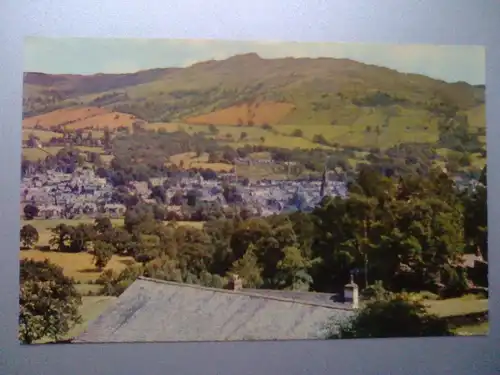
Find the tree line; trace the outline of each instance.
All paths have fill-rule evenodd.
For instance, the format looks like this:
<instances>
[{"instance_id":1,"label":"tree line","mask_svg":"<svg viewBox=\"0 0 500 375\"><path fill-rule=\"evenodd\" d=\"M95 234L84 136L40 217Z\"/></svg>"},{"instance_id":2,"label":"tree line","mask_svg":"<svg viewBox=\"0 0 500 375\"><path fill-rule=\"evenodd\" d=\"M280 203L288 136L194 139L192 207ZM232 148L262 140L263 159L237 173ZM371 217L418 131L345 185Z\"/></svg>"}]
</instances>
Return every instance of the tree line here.
<instances>
[{"instance_id":1,"label":"tree line","mask_svg":"<svg viewBox=\"0 0 500 375\"><path fill-rule=\"evenodd\" d=\"M116 132L114 137L110 130L105 130L101 139L94 139L91 132L64 133L63 137L54 139L55 144L66 145L55 155L48 155L44 160L34 161L23 159L21 167L23 176L30 171L42 173L50 169L59 169L68 173L87 162L93 164L99 176L108 178L115 186L124 185L131 181L147 181L151 178L173 175L181 171L201 172L206 179L216 178L217 173L209 168L192 168L188 166L168 163L170 156L182 153L195 152L197 157L207 152L209 163L220 163L234 164L237 158L245 158L253 153L262 152L269 152L274 162L281 163L293 161L295 165L290 172L297 177L311 176L317 178L324 168L326 159L330 169L339 168L347 175L353 177L357 172L356 167L351 165L350 160L359 158L358 152L365 152L363 163L376 166L387 174L428 173L439 160L452 174L478 178L480 169L472 165L472 154L478 152L485 158L486 152L478 140L478 135L471 132L466 118L457 116L453 119L443 119L440 123L440 140L438 146L456 150L444 156L439 154L435 146L421 143L402 143L384 150L374 148L369 150L353 147L341 147L337 144L331 144L332 150L316 149L291 149L272 147L261 145L244 145L235 149L220 140L211 139L203 132L191 135L183 131L167 133L137 125L132 134L129 130ZM110 154L115 155L109 166L105 165L97 152L82 151L73 146L84 145L94 145L96 141ZM458 147L456 143L464 145Z\"/></svg>"},{"instance_id":2,"label":"tree line","mask_svg":"<svg viewBox=\"0 0 500 375\"><path fill-rule=\"evenodd\" d=\"M255 218L237 211L229 220L226 216L213 217L200 229L189 226L178 226L174 219L167 226L151 206L138 201L127 208L123 227L114 227L108 218L97 218L95 224L80 224L76 226L61 224L52 229L50 245L55 251L70 252L94 252L97 266L103 268L112 254L133 256L137 262L145 266L151 261L166 258L175 263L182 275L197 278L202 271L222 277L237 269L252 287L275 288L303 288L321 292L332 291L342 286L352 272L356 272L364 288L378 279L392 291L411 290L426 290L458 296L468 290L469 280L461 261L463 254L479 251L487 258L486 168L480 183L473 192L458 190L447 175L435 169L429 176L408 175L396 178L388 177L371 168L365 168L350 186L348 198L326 197L312 213L299 212ZM21 229L21 238L25 246L30 246L37 238L36 229L28 225ZM279 267L291 267L285 271Z\"/></svg>"},{"instance_id":3,"label":"tree line","mask_svg":"<svg viewBox=\"0 0 500 375\"><path fill-rule=\"evenodd\" d=\"M96 282L102 286L101 293L107 295L119 295L139 276L224 288L229 274L236 273L242 277L245 287L339 293L352 273L362 290L366 291L378 284L394 298L379 298L374 302L393 310L394 304L386 301L398 300L404 311L419 311L418 302L401 302L401 293L429 291L444 297L459 296L467 292L474 284L487 287L487 277L475 280L462 265L462 255L480 250L487 260L486 167L483 171L479 185L472 191L459 190L447 174L434 169L428 176L414 175L389 177L368 166L360 172L356 180L350 184L348 198L326 197L312 213L296 212L292 214L245 218L237 215L230 219L222 218L206 222L202 229L158 221L149 207L138 202L127 210L123 227L114 227L108 218L99 218L92 224L73 226L62 224L53 228L50 246L54 251L89 252L94 255L95 266L102 270L114 254L132 256L137 262L118 273L106 269ZM48 298L54 298L59 287L57 277L65 285L69 283L53 266L45 263L35 267L31 261L22 261L22 267L40 268L44 277L31 277L29 273L22 273L20 303L28 307L29 294L46 293ZM21 230L22 243L29 248L38 238L38 234L25 226ZM64 298L72 306L79 301L72 288L68 289ZM34 313L28 309L24 313L21 323ZM345 327L344 336L349 337L349 329Z\"/></svg>"}]
</instances>

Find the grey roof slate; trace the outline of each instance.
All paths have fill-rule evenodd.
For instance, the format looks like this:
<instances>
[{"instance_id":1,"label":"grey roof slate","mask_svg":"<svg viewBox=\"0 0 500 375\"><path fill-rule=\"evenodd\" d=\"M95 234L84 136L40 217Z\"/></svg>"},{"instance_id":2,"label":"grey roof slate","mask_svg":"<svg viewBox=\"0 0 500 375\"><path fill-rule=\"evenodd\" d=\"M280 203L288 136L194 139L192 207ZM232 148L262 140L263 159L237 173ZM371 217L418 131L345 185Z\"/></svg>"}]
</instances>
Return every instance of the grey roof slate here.
<instances>
[{"instance_id":1,"label":"grey roof slate","mask_svg":"<svg viewBox=\"0 0 500 375\"><path fill-rule=\"evenodd\" d=\"M135 342L202 341L263 340L320 339L324 337L325 325L331 317L341 319L349 316L354 312L348 305L330 302L326 294L298 292L284 292L274 291L246 290L235 291L162 281L140 277L99 317L90 323L86 330L72 342Z\"/></svg>"}]
</instances>

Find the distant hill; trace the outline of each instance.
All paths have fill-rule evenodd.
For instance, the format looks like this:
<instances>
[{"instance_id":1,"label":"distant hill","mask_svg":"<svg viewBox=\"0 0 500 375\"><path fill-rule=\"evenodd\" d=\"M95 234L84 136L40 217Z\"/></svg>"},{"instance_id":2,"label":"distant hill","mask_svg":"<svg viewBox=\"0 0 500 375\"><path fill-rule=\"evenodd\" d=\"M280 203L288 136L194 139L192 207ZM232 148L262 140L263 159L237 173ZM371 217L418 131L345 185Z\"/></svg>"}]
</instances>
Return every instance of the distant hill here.
<instances>
[{"instance_id":1,"label":"distant hill","mask_svg":"<svg viewBox=\"0 0 500 375\"><path fill-rule=\"evenodd\" d=\"M237 125L292 125L296 126L319 125L348 126L363 124L382 127L390 122L406 123L432 127L436 118L450 113L467 115L472 127L485 127L484 102L485 86L473 86L464 82L450 83L415 74L407 74L390 69L345 59L321 58L295 58L263 59L256 54L242 54L219 61L206 61L184 68L155 69L128 74L56 75L26 72L24 82L23 114L25 119L64 108L94 107L133 116L148 122L181 122L191 124Z\"/></svg>"}]
</instances>

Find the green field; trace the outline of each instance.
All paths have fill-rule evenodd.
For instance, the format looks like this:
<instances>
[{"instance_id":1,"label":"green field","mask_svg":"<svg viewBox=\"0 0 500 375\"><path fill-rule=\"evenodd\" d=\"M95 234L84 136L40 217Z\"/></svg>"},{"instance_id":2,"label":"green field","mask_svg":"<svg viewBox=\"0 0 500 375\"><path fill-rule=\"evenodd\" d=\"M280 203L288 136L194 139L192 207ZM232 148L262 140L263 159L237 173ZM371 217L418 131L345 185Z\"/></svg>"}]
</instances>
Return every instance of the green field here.
<instances>
[{"instance_id":1,"label":"green field","mask_svg":"<svg viewBox=\"0 0 500 375\"><path fill-rule=\"evenodd\" d=\"M460 298L454 298L443 300L427 301L428 311L442 318L452 318L474 314L483 313L488 311L488 299L479 299L474 296L465 296ZM489 322L480 321L458 326L452 330L459 335L487 335L489 331Z\"/></svg>"},{"instance_id":2,"label":"green field","mask_svg":"<svg viewBox=\"0 0 500 375\"><path fill-rule=\"evenodd\" d=\"M105 311L116 299L116 297L104 296L83 296L82 299L82 304L79 310L82 319L81 323L73 327L61 340L65 340L70 339L79 335L83 333L87 326L89 322L95 319ZM52 342L48 339L43 339L36 342L35 343L39 344Z\"/></svg>"},{"instance_id":3,"label":"green field","mask_svg":"<svg viewBox=\"0 0 500 375\"><path fill-rule=\"evenodd\" d=\"M488 335L489 333L489 322L482 322L482 323L459 326L454 330L457 335L465 336L474 335Z\"/></svg>"},{"instance_id":4,"label":"green field","mask_svg":"<svg viewBox=\"0 0 500 375\"><path fill-rule=\"evenodd\" d=\"M81 224L91 224L95 222L95 218L84 218L82 219L41 219L27 220L21 219L21 226L28 224L32 225L39 231L47 230L56 227L57 225L64 224L75 226ZM204 222L177 221L176 224L179 225L187 225L199 228L203 226ZM114 226L123 226L124 222L124 218L112 218L110 220ZM169 222L165 222L166 226Z\"/></svg>"},{"instance_id":5,"label":"green field","mask_svg":"<svg viewBox=\"0 0 500 375\"><path fill-rule=\"evenodd\" d=\"M85 330L88 323L101 315L116 299L116 297L104 296L89 296L85 297L82 297L82 305L80 308L80 313L82 317L82 323L74 327L66 336L69 338L74 337L80 334Z\"/></svg>"},{"instance_id":6,"label":"green field","mask_svg":"<svg viewBox=\"0 0 500 375\"><path fill-rule=\"evenodd\" d=\"M38 246L48 246L51 235L50 229L54 228L61 224L66 224L74 226L81 224L92 224L95 220L90 218L86 218L84 219L76 219L72 220L64 219L43 219L25 220L21 219L21 227L28 224L36 228L39 234L39 239ZM110 219L114 226L123 226L123 219Z\"/></svg>"},{"instance_id":7,"label":"green field","mask_svg":"<svg viewBox=\"0 0 500 375\"><path fill-rule=\"evenodd\" d=\"M61 224L65 224L75 226L81 224L93 224L95 219L91 218L86 218L84 219L75 219L71 220L67 219L41 219L27 220L21 219L21 226L28 224L34 226L39 232L51 229ZM114 226L123 226L123 219L110 219Z\"/></svg>"},{"instance_id":8,"label":"green field","mask_svg":"<svg viewBox=\"0 0 500 375\"><path fill-rule=\"evenodd\" d=\"M53 138L59 138L63 136L63 134L47 130L29 129L24 129L22 134L23 140L28 140L31 134L37 138L42 142L47 142L51 140Z\"/></svg>"},{"instance_id":9,"label":"green field","mask_svg":"<svg viewBox=\"0 0 500 375\"><path fill-rule=\"evenodd\" d=\"M488 310L488 299L481 299L473 298L473 296L465 296L460 298L453 298L444 300L428 301L427 303L429 307L430 312L442 317L447 317L464 315L483 312Z\"/></svg>"},{"instance_id":10,"label":"green field","mask_svg":"<svg viewBox=\"0 0 500 375\"><path fill-rule=\"evenodd\" d=\"M61 146L52 146L48 147L44 147L43 149L23 147L22 152L23 157L28 160L33 161L44 160L49 154L53 156L57 154L63 147ZM105 151L100 147L78 146L74 146L74 148L83 152L92 152L101 154Z\"/></svg>"},{"instance_id":11,"label":"green field","mask_svg":"<svg viewBox=\"0 0 500 375\"><path fill-rule=\"evenodd\" d=\"M65 253L53 251L43 251L35 249L20 250L20 259L25 259L29 258L37 260L42 260L46 259L62 267L66 276L72 277L78 282L85 284L96 280L101 274L93 264L93 256L89 253ZM35 227L39 234L39 241L36 246L45 246L49 245L51 234L50 229L62 223L69 225L75 226L79 224L92 224L94 219L89 218L87 219L74 220L60 219L21 220L21 226L29 224ZM129 265L134 263L133 258L114 255L103 271L109 269L119 272ZM178 225L187 225L201 229L205 222L177 222ZM114 226L123 226L123 219L111 219ZM94 289L84 290L85 286L81 286L84 293Z\"/></svg>"},{"instance_id":12,"label":"green field","mask_svg":"<svg viewBox=\"0 0 500 375\"><path fill-rule=\"evenodd\" d=\"M96 219L90 218L85 218L83 219L75 219L71 220L65 219L47 219L21 220L21 227L28 224L36 228L39 234L39 242L36 244L39 246L44 246L48 245L51 235L51 229L61 224L65 224L73 226L76 226L80 224L93 224ZM204 222L187 222L179 221L175 223L178 225L188 225L199 229L203 228ZM123 226L124 222L123 217L118 219L110 219L114 226ZM165 222L166 226L169 222Z\"/></svg>"},{"instance_id":13,"label":"green field","mask_svg":"<svg viewBox=\"0 0 500 375\"><path fill-rule=\"evenodd\" d=\"M52 251L30 250L22 250L20 253L20 259L33 259L36 261L42 261L47 259L52 263L56 264L63 268L63 271L66 276L74 278L76 281L84 284L95 281L101 274L99 270L95 268L93 260L93 255L89 253L68 253ZM121 271L129 265L135 263L132 257L126 257L114 255L106 266L104 270L112 269L117 272Z\"/></svg>"},{"instance_id":14,"label":"green field","mask_svg":"<svg viewBox=\"0 0 500 375\"><path fill-rule=\"evenodd\" d=\"M240 177L246 177L250 179L271 178L278 179L282 179L286 177L286 170L282 167L263 164L243 165L236 165L225 163L208 163L208 154L204 154L198 157L197 158L194 152L177 154L170 157L170 162L179 166L182 164L185 168L209 168L217 172L228 172L234 168ZM262 155L253 156L254 159L269 159L270 157L269 153L261 153Z\"/></svg>"},{"instance_id":15,"label":"green field","mask_svg":"<svg viewBox=\"0 0 500 375\"><path fill-rule=\"evenodd\" d=\"M346 147L377 148L386 149L401 143L419 142L433 144L437 143L439 135L436 120L431 120L424 118L425 112L402 110L400 116L390 118L385 126L380 114L368 112L349 124L337 124L333 125L315 124L284 124L274 125L270 131L259 126L244 126L214 125L218 132L217 134L210 133L207 125L192 125L180 123L159 123L149 124L148 127L158 130L162 129L167 132L185 131L190 134L203 132L207 138L216 139L220 143L236 148L246 145L285 148L316 149L331 149L335 146ZM312 140L318 135L322 135L331 146L316 143ZM473 156L473 164L481 164L485 161L477 153ZM298 130L302 132L301 136L291 135ZM243 133L247 134L242 138Z\"/></svg>"}]
</instances>

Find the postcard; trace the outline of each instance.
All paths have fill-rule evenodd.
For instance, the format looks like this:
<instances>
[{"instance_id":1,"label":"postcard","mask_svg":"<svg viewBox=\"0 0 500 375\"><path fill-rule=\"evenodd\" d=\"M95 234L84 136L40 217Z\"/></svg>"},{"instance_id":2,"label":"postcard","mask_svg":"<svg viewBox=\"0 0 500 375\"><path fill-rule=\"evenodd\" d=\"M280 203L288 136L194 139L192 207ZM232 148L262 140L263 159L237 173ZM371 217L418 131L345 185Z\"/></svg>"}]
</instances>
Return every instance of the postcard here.
<instances>
[{"instance_id":1,"label":"postcard","mask_svg":"<svg viewBox=\"0 0 500 375\"><path fill-rule=\"evenodd\" d=\"M488 243L484 47L467 46L405 45L209 40L53 38L30 37L25 39L20 206L20 257L19 340L21 344L331 339L479 335L488 334Z\"/></svg>"}]
</instances>

